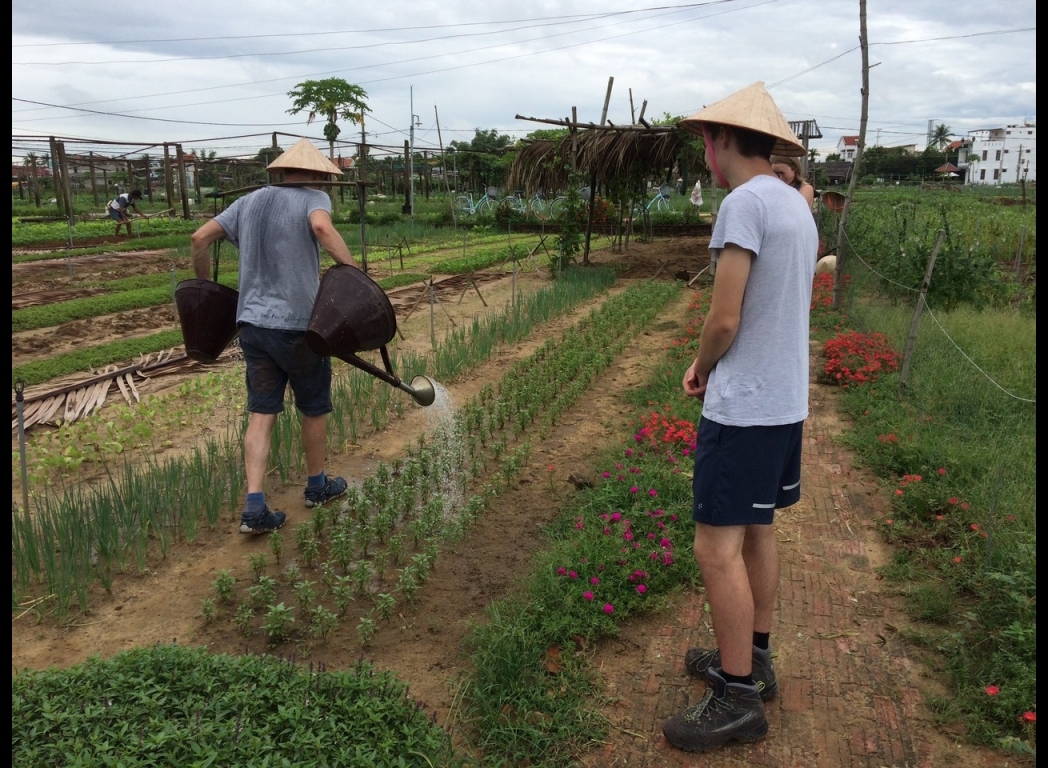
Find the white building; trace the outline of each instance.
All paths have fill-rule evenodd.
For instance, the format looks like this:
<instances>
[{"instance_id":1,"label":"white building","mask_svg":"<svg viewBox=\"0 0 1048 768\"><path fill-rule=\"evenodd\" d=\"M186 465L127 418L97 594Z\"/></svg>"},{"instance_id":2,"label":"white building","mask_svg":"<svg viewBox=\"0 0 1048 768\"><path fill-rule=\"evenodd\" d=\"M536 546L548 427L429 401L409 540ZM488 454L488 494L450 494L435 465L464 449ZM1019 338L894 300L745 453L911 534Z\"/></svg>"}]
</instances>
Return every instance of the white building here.
<instances>
[{"instance_id":1,"label":"white building","mask_svg":"<svg viewBox=\"0 0 1048 768\"><path fill-rule=\"evenodd\" d=\"M853 162L857 150L858 140L858 135L852 136L843 136L839 139L837 147L837 152L840 156L842 161Z\"/></svg>"},{"instance_id":2,"label":"white building","mask_svg":"<svg viewBox=\"0 0 1048 768\"><path fill-rule=\"evenodd\" d=\"M991 185L1014 184L1023 179L1029 182L1036 182L1036 127L1034 123L1025 123L1020 125L1010 125L1000 128L971 131L972 145L967 157L968 167L965 179L965 184L987 184Z\"/></svg>"}]
</instances>

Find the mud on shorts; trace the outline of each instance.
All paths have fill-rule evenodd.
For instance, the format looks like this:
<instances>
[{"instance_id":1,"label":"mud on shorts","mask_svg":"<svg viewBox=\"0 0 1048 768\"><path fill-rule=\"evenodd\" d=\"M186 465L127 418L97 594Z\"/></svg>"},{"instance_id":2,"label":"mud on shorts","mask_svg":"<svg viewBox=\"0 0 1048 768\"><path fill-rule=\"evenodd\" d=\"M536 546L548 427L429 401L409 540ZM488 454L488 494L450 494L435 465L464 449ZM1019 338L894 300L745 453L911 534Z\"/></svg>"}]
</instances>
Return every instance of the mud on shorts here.
<instances>
[{"instance_id":1,"label":"mud on shorts","mask_svg":"<svg viewBox=\"0 0 1048 768\"><path fill-rule=\"evenodd\" d=\"M330 392L331 378L330 358L316 355L307 345L304 331L269 329L243 323L238 325L240 342L246 365L246 380L248 395L248 411L252 413L277 414L283 412L286 387L290 383L297 409L306 416L320 416L332 412Z\"/></svg>"},{"instance_id":2,"label":"mud on shorts","mask_svg":"<svg viewBox=\"0 0 1048 768\"><path fill-rule=\"evenodd\" d=\"M803 421L787 425L738 427L722 425L702 417L699 424L693 481L693 521L714 526L772 524L775 509L787 507L799 502Z\"/></svg>"}]
</instances>

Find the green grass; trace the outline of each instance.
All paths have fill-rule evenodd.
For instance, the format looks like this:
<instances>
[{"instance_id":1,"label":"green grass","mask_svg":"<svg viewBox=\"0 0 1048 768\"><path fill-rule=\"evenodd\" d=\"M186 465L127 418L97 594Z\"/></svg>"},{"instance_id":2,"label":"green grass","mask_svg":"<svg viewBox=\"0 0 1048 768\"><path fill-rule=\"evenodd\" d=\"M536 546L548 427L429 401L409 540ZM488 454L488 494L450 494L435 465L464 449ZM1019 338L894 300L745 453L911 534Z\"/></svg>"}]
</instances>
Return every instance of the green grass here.
<instances>
[{"instance_id":1,"label":"green grass","mask_svg":"<svg viewBox=\"0 0 1048 768\"><path fill-rule=\"evenodd\" d=\"M963 305L951 311L935 311L936 323L926 315L918 334L906 397L898 398L899 373L885 377L874 384L843 390L842 407L855 421L841 441L856 451L860 462L884 480L894 501L889 524L882 520L881 530L906 556L897 556L885 571L908 592L913 617L930 625L924 633L935 650L929 662L940 666L952 689L949 698L938 703L944 719L964 719L969 737L979 743L1000 745L1025 736L1019 718L1036 707L1036 320L1030 312L1011 309L981 311ZM863 295L852 300L863 330L884 332L902 348L913 309ZM1001 689L991 700L984 689L991 684Z\"/></svg>"}]
</instances>

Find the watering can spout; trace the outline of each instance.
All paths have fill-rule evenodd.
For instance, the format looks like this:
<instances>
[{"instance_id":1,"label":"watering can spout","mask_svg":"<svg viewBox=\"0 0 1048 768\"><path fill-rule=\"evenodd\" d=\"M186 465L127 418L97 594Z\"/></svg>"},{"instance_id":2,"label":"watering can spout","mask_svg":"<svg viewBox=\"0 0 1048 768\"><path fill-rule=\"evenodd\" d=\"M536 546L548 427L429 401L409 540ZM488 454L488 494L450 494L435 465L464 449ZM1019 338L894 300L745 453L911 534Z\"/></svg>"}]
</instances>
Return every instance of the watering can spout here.
<instances>
[{"instance_id":1,"label":"watering can spout","mask_svg":"<svg viewBox=\"0 0 1048 768\"><path fill-rule=\"evenodd\" d=\"M401 381L397 387L409 394L420 406L427 407L433 404L436 396L436 392L434 384L428 377L421 375L416 375L408 385Z\"/></svg>"}]
</instances>

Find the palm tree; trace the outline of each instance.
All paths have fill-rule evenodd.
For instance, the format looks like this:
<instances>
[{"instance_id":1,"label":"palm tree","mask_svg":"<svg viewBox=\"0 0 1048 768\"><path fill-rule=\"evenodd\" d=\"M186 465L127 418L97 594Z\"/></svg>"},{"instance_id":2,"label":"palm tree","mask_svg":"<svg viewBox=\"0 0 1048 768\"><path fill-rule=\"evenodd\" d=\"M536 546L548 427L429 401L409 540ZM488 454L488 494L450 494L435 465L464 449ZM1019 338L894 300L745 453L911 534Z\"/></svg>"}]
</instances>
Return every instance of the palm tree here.
<instances>
[{"instance_id":1,"label":"palm tree","mask_svg":"<svg viewBox=\"0 0 1048 768\"><path fill-rule=\"evenodd\" d=\"M930 144L937 147L943 152L951 142L953 135L951 128L945 124L939 124L933 131L931 138Z\"/></svg>"}]
</instances>

